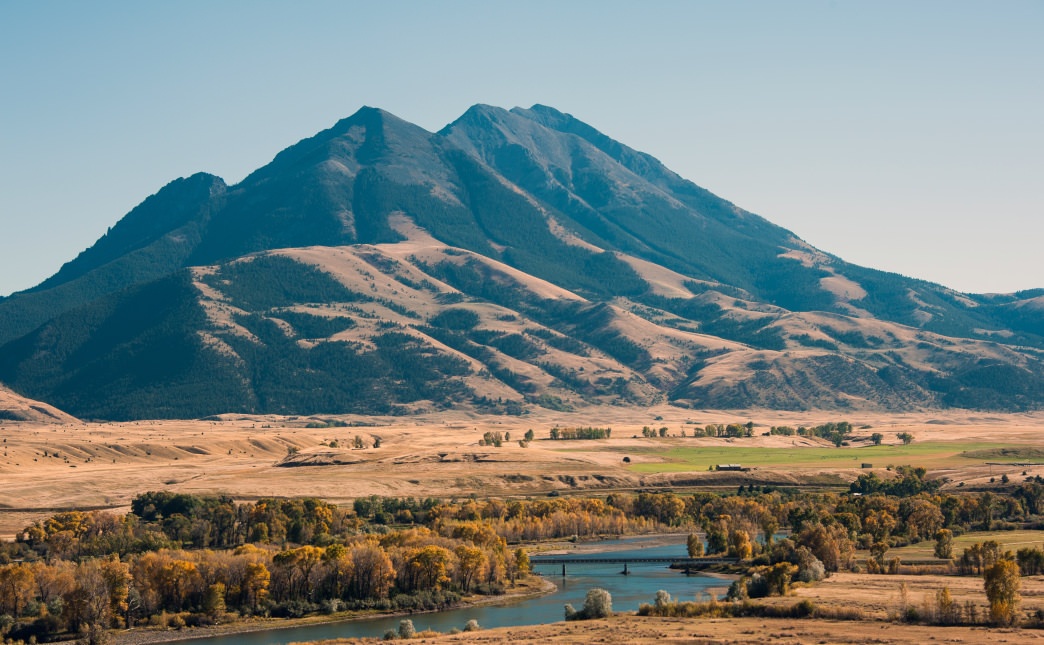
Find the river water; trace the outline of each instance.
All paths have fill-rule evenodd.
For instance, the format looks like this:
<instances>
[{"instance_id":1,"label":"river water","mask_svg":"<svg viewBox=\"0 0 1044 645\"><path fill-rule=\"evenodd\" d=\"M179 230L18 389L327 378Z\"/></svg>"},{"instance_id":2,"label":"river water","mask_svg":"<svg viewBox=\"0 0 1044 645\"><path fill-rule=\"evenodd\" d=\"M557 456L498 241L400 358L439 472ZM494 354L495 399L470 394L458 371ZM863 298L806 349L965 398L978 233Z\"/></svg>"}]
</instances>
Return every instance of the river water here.
<instances>
[{"instance_id":1,"label":"river water","mask_svg":"<svg viewBox=\"0 0 1044 645\"><path fill-rule=\"evenodd\" d=\"M484 628L541 624L562 621L564 617L564 604L569 603L579 610L589 589L597 587L604 588L611 594L614 611L635 611L641 603L652 603L657 590L664 589L677 599L692 600L700 593L711 587L719 587L729 584L719 579L696 574L688 576L681 572L667 568L665 564L633 563L628 565L629 576L621 575L622 564L567 564L567 577L561 578L561 565L535 565L533 570L557 584L558 589L553 593L504 605L463 608L434 613L413 614L409 616L418 632L427 629L446 632L454 628L462 629L468 621L474 619ZM396 630L402 617L397 616L305 626L194 639L191 645L284 645L288 643L337 638L380 637L388 630ZM569 557L686 557L685 536L677 536L677 543L653 547L650 538L631 538L603 542L604 551ZM661 544L665 541L661 538L656 543Z\"/></svg>"}]
</instances>

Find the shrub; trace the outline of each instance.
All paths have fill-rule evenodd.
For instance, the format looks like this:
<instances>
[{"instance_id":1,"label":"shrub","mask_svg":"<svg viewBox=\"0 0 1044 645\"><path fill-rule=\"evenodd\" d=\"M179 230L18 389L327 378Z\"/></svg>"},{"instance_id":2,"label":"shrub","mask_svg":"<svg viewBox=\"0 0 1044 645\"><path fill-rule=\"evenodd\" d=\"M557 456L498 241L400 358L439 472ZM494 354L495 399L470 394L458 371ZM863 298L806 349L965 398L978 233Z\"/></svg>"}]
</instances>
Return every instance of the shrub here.
<instances>
[{"instance_id":1,"label":"shrub","mask_svg":"<svg viewBox=\"0 0 1044 645\"><path fill-rule=\"evenodd\" d=\"M664 590L658 590L655 597L654 604L659 610L664 607L671 602L671 597L669 593Z\"/></svg>"},{"instance_id":2,"label":"shrub","mask_svg":"<svg viewBox=\"0 0 1044 645\"><path fill-rule=\"evenodd\" d=\"M565 604L565 616L566 620L582 620L607 617L612 614L612 606L611 595L605 589L597 588L588 590L583 607L579 612L575 610L570 604Z\"/></svg>"},{"instance_id":3,"label":"shrub","mask_svg":"<svg viewBox=\"0 0 1044 645\"><path fill-rule=\"evenodd\" d=\"M408 619L404 619L400 621L398 629L398 635L400 638L407 639L412 638L417 634L412 620Z\"/></svg>"},{"instance_id":4,"label":"shrub","mask_svg":"<svg viewBox=\"0 0 1044 645\"><path fill-rule=\"evenodd\" d=\"M729 600L737 601L748 600L750 596L749 595L747 583L747 579L741 577L732 582L728 590L726 597ZM658 609L661 607L659 600L657 596L656 605Z\"/></svg>"},{"instance_id":5,"label":"shrub","mask_svg":"<svg viewBox=\"0 0 1044 645\"><path fill-rule=\"evenodd\" d=\"M611 596L608 591L600 588L596 588L588 591L585 600L583 611L590 618L601 618L608 617L612 612L612 603Z\"/></svg>"},{"instance_id":6,"label":"shrub","mask_svg":"<svg viewBox=\"0 0 1044 645\"><path fill-rule=\"evenodd\" d=\"M799 569L798 578L801 582L814 582L823 580L826 575L825 567L821 561L813 556L805 567Z\"/></svg>"},{"instance_id":7,"label":"shrub","mask_svg":"<svg viewBox=\"0 0 1044 645\"><path fill-rule=\"evenodd\" d=\"M477 620L474 619L467 621L463 629L463 630L467 632L480 630L481 628Z\"/></svg>"},{"instance_id":8,"label":"shrub","mask_svg":"<svg viewBox=\"0 0 1044 645\"><path fill-rule=\"evenodd\" d=\"M337 598L325 599L320 604L321 612L326 615L337 613L341 608L341 600Z\"/></svg>"}]
</instances>

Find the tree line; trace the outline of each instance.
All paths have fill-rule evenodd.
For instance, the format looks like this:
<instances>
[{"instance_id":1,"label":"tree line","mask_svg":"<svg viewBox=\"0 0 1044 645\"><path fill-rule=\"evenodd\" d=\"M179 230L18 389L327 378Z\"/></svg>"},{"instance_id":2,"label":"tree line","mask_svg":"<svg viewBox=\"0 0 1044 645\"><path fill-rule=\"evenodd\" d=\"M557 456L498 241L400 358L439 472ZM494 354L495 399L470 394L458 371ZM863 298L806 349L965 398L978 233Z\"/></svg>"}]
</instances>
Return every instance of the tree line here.
<instances>
[{"instance_id":1,"label":"tree line","mask_svg":"<svg viewBox=\"0 0 1044 645\"><path fill-rule=\"evenodd\" d=\"M896 572L899 563L886 552L912 542L934 539L936 556L951 559L953 537L967 531L1037 525L1044 503L1044 486L1033 479L998 493L940 493L919 468L899 467L890 481L866 475L854 486L864 493L806 492L747 486L732 494L656 492L614 493L605 496L451 500L367 497L345 509L317 499L266 499L238 504L232 499L156 491L137 496L126 516L101 511L60 513L25 528L14 543L0 545L0 632L17 640L42 639L121 626L201 624L256 614L292 616L344 608L413 609L445 607L469 593L497 594L530 569L524 541L622 535L670 529L690 532L689 553L739 557L745 572L733 593L737 599L784 592L792 580L816 581L833 571L857 567L856 549L871 553L863 564L867 571ZM1003 602L996 615L1017 609L1017 575L1034 575L1044 570L1044 551L1033 548L1003 554L997 545L987 542L966 549L954 566L958 574L991 576Z\"/></svg>"}]
</instances>

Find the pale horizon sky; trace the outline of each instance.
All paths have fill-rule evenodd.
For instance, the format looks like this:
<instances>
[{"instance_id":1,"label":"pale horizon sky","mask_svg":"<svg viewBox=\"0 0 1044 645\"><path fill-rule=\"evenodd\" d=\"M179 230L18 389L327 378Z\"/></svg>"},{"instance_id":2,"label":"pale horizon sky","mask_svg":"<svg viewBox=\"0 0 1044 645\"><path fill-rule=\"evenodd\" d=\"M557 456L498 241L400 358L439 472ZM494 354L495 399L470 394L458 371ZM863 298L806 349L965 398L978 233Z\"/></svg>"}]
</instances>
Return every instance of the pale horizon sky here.
<instances>
[{"instance_id":1,"label":"pale horizon sky","mask_svg":"<svg viewBox=\"0 0 1044 645\"><path fill-rule=\"evenodd\" d=\"M369 104L436 131L479 102L511 108L541 103L568 112L628 146L653 155L682 176L845 260L944 284L964 292L1008 292L1044 285L1044 0L977 2L808 0L789 2L524 2L268 2L262 1L96 2L0 0L0 296L34 286L93 243L132 208L173 179L206 170L235 184L279 151Z\"/></svg>"}]
</instances>

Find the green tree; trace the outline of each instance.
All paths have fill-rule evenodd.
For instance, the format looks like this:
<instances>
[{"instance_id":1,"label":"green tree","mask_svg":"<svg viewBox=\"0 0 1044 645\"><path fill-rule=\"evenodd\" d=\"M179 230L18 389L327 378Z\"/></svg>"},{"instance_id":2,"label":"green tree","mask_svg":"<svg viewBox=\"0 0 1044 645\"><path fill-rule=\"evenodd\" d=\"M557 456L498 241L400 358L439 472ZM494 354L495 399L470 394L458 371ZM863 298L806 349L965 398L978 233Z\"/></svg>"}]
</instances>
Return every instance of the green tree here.
<instances>
[{"instance_id":1,"label":"green tree","mask_svg":"<svg viewBox=\"0 0 1044 645\"><path fill-rule=\"evenodd\" d=\"M935 542L934 553L935 557L945 559L950 559L953 555L953 533L948 529L940 529L935 536L936 544Z\"/></svg>"},{"instance_id":2,"label":"green tree","mask_svg":"<svg viewBox=\"0 0 1044 645\"><path fill-rule=\"evenodd\" d=\"M884 565L884 557L889 548L889 545L887 541L882 540L874 543L870 548L871 557L876 561L878 565Z\"/></svg>"},{"instance_id":3,"label":"green tree","mask_svg":"<svg viewBox=\"0 0 1044 645\"><path fill-rule=\"evenodd\" d=\"M226 586L222 583L218 582L208 586L204 597L203 606L204 611L212 618L217 618L226 612L226 599L225 601Z\"/></svg>"},{"instance_id":4,"label":"green tree","mask_svg":"<svg viewBox=\"0 0 1044 645\"><path fill-rule=\"evenodd\" d=\"M770 513L765 513L762 518L761 523L761 528L763 533L765 548L771 548L775 534L779 529L779 524L775 517Z\"/></svg>"},{"instance_id":5,"label":"green tree","mask_svg":"<svg viewBox=\"0 0 1044 645\"><path fill-rule=\"evenodd\" d=\"M703 556L704 548L703 540L696 534L692 533L687 536L687 553L690 558Z\"/></svg>"},{"instance_id":6,"label":"green tree","mask_svg":"<svg viewBox=\"0 0 1044 645\"><path fill-rule=\"evenodd\" d=\"M798 567L788 562L781 562L767 568L764 574L768 584L771 593L779 595L786 595L789 590L789 586L793 576L798 571Z\"/></svg>"}]
</instances>

